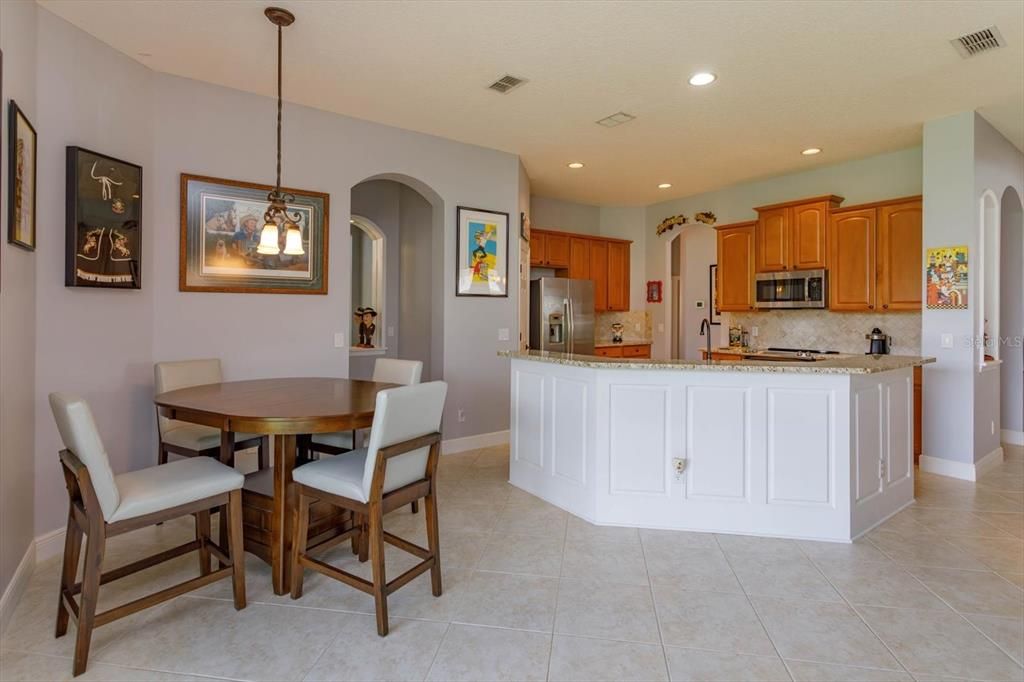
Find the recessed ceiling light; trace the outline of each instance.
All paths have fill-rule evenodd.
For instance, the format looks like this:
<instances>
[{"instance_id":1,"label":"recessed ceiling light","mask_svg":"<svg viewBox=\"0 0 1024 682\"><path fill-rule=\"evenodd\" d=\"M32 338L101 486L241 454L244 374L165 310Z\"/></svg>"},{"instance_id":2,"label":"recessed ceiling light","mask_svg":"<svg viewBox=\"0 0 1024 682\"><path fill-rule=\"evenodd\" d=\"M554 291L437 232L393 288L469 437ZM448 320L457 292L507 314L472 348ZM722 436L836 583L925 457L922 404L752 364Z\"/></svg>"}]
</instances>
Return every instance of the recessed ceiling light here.
<instances>
[{"instance_id":1,"label":"recessed ceiling light","mask_svg":"<svg viewBox=\"0 0 1024 682\"><path fill-rule=\"evenodd\" d=\"M581 162L571 162L566 165L571 169L579 169L584 167L584 164Z\"/></svg>"},{"instance_id":2,"label":"recessed ceiling light","mask_svg":"<svg viewBox=\"0 0 1024 682\"><path fill-rule=\"evenodd\" d=\"M699 72L692 75L689 79L689 84L696 86L703 86L708 85L715 81L718 77L714 74L709 72Z\"/></svg>"},{"instance_id":3,"label":"recessed ceiling light","mask_svg":"<svg viewBox=\"0 0 1024 682\"><path fill-rule=\"evenodd\" d=\"M662 183L658 185L659 190L660 189L667 189L672 187L671 183Z\"/></svg>"},{"instance_id":4,"label":"recessed ceiling light","mask_svg":"<svg viewBox=\"0 0 1024 682\"><path fill-rule=\"evenodd\" d=\"M819 154L822 150L820 148L813 147L802 150L801 154L807 156Z\"/></svg>"}]
</instances>

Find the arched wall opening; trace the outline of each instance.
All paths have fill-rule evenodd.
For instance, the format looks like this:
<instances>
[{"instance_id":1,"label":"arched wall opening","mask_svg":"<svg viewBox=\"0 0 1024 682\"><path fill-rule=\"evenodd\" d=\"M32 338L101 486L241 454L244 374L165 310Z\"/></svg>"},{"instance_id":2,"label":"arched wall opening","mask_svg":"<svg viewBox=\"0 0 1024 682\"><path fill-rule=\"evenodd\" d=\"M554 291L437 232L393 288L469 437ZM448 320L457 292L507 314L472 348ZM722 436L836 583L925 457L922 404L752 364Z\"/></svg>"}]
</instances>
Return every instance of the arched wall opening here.
<instances>
[{"instance_id":1,"label":"arched wall opening","mask_svg":"<svg viewBox=\"0 0 1024 682\"><path fill-rule=\"evenodd\" d=\"M1000 200L990 188L982 194L980 201L979 240L979 298L975 323L976 339L982 339L982 343L976 343L977 351L977 363L980 368L985 366L988 361L999 361L1000 312L1001 308L1000 301Z\"/></svg>"},{"instance_id":2,"label":"arched wall opening","mask_svg":"<svg viewBox=\"0 0 1024 682\"><path fill-rule=\"evenodd\" d=\"M1021 197L1011 185L1002 192L999 211L1000 223L1000 336L996 342L1002 362L1000 368L1000 416L1004 442L1024 443L1024 208Z\"/></svg>"},{"instance_id":3,"label":"arched wall opening","mask_svg":"<svg viewBox=\"0 0 1024 682\"><path fill-rule=\"evenodd\" d=\"M352 238L352 266L353 290L350 313L352 341L350 345L349 373L352 378L370 378L377 357L391 357L423 361L423 380L441 379L444 375L443 298L442 291L444 227L444 201L432 188L418 179L399 174L379 174L361 181L351 188L351 226L360 227L361 220L371 223L381 235L382 252L378 260L371 258L359 234ZM381 288L375 307L377 323L371 348L357 348L360 319L355 315L358 307L372 305L370 299L361 302L356 299L357 273L363 282L381 281ZM379 263L381 272L369 277L358 271L369 263Z\"/></svg>"},{"instance_id":4,"label":"arched wall opening","mask_svg":"<svg viewBox=\"0 0 1024 682\"><path fill-rule=\"evenodd\" d=\"M712 296L709 277L710 273L707 267L687 268L687 260L715 264L717 249L717 233L713 227L698 223L680 226L680 231L665 242L665 272L669 273L668 281L663 284L663 293L666 321L662 342L668 350L664 357L692 360L699 360L709 338L700 335L701 320L705 318L712 319ZM716 321L709 330L712 348L722 345L721 327Z\"/></svg>"}]
</instances>

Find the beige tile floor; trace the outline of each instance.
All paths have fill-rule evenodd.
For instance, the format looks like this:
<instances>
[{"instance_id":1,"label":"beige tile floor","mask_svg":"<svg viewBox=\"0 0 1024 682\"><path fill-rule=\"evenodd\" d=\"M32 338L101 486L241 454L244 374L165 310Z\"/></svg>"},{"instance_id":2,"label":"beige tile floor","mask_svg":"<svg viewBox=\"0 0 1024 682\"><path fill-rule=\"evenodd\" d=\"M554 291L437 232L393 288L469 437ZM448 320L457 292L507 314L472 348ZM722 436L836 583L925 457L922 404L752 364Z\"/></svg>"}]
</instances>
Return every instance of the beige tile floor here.
<instances>
[{"instance_id":1,"label":"beige tile floor","mask_svg":"<svg viewBox=\"0 0 1024 682\"><path fill-rule=\"evenodd\" d=\"M442 458L440 503L445 595L433 599L426 575L400 590L390 599L392 633L385 639L376 636L370 598L318 575L307 576L305 596L297 601L271 594L268 569L252 556L247 563L249 607L234 612L226 581L96 631L87 679L100 680L635 680L1024 680L1024 448L1007 447L1007 461L976 484L919 473L916 504L852 545L592 526L507 484L507 448L492 448ZM0 643L0 680L61 680L70 678L73 631L58 641L52 636L57 580L56 560L39 566ZM119 537L107 552L110 566L188 537L192 524L184 521ZM120 602L194 572L195 559L187 557L105 588L104 605ZM422 518L403 510L388 517L390 529L423 542ZM363 575L368 568L339 547L330 558ZM387 556L392 577L412 561L396 551Z\"/></svg>"}]
</instances>

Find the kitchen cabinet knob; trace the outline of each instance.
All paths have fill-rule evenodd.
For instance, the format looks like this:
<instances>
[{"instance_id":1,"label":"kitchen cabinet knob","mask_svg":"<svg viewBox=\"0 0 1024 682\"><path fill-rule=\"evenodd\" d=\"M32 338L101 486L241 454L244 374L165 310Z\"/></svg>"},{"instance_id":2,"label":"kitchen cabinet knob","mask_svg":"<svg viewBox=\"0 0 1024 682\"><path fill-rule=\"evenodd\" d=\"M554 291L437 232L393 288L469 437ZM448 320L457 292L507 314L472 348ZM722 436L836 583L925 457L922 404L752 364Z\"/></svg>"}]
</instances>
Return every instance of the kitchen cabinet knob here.
<instances>
[{"instance_id":1,"label":"kitchen cabinet knob","mask_svg":"<svg viewBox=\"0 0 1024 682\"><path fill-rule=\"evenodd\" d=\"M883 304L883 309L888 309L888 304Z\"/></svg>"},{"instance_id":2,"label":"kitchen cabinet knob","mask_svg":"<svg viewBox=\"0 0 1024 682\"><path fill-rule=\"evenodd\" d=\"M874 305L869 305L868 308L870 309L874 309Z\"/></svg>"}]
</instances>

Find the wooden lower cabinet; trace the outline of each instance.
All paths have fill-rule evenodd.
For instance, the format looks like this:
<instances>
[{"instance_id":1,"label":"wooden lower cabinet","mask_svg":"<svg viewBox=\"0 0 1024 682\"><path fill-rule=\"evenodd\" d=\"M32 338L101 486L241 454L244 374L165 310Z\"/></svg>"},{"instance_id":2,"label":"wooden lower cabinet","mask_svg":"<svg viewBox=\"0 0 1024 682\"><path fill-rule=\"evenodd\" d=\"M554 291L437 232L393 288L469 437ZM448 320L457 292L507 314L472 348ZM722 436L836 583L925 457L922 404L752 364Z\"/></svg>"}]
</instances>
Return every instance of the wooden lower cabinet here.
<instances>
[{"instance_id":1,"label":"wooden lower cabinet","mask_svg":"<svg viewBox=\"0 0 1024 682\"><path fill-rule=\"evenodd\" d=\"M713 361L737 362L743 358L739 355L734 353L725 353L712 351L709 358ZM705 350L701 350L702 359L707 360L708 359L708 352Z\"/></svg>"},{"instance_id":2,"label":"wooden lower cabinet","mask_svg":"<svg viewBox=\"0 0 1024 682\"><path fill-rule=\"evenodd\" d=\"M717 280L717 301L719 312L747 312L755 309L754 287L755 221L723 226L717 229L717 249L718 257Z\"/></svg>"},{"instance_id":3,"label":"wooden lower cabinet","mask_svg":"<svg viewBox=\"0 0 1024 682\"><path fill-rule=\"evenodd\" d=\"M612 346L600 346L595 348L595 355L601 357L632 358L651 358L651 348L650 344L623 344Z\"/></svg>"}]
</instances>

